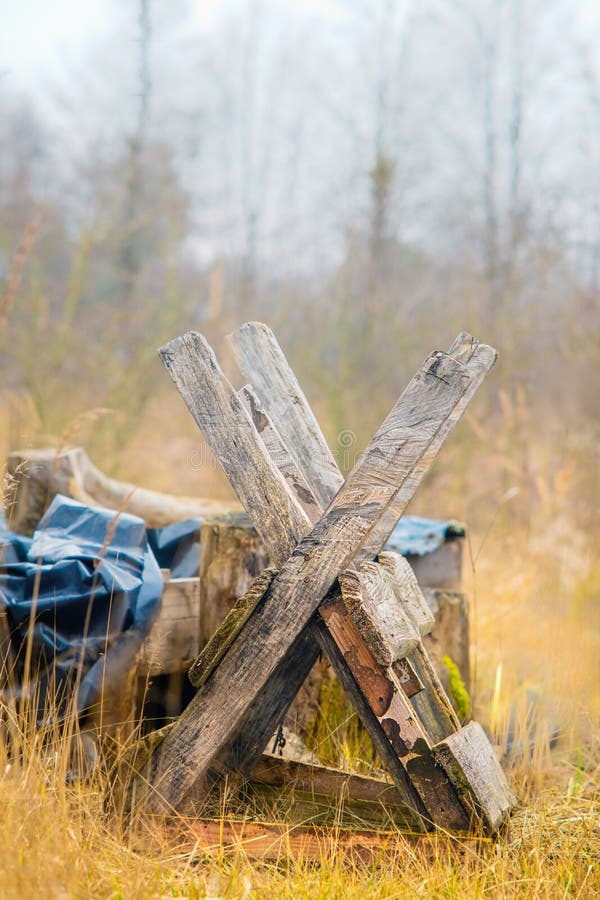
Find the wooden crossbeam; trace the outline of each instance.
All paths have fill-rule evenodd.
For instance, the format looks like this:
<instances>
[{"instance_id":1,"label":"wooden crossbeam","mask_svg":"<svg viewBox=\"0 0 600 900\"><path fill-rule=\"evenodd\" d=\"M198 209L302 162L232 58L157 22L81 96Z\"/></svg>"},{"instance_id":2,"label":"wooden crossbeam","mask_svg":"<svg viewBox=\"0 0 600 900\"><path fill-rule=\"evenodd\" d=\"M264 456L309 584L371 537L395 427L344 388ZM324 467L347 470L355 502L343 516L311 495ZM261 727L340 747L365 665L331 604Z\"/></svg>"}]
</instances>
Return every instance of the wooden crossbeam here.
<instances>
[{"instance_id":1,"label":"wooden crossbeam","mask_svg":"<svg viewBox=\"0 0 600 900\"><path fill-rule=\"evenodd\" d=\"M447 416L464 391L463 376L454 359L435 353L413 381L376 436L371 446L318 524L304 540L275 581L264 602L266 607L273 594L292 594L292 599L304 597L303 604L309 610L316 601L306 599L314 587L321 597L344 564L349 562L379 516L393 498L399 487L412 473L413 466L423 455L439 427L439 405ZM219 369L209 349L198 335L189 335L179 341L176 354L172 343L163 353L165 360L197 420L211 444L206 428L212 436L213 446L222 442L223 430L235 433L236 453L242 446L242 457L256 462L259 458L249 430L231 389L219 374L219 384L209 404L200 410L198 401L206 399L206 391ZM271 524L281 522L283 511L297 516L298 511L288 497L283 504L279 482L276 487L277 508L274 515L268 509ZM221 461L234 484L237 476L237 458L226 452ZM169 784L178 783L176 790L169 791L175 800L185 791L187 778L180 771L178 778L169 777ZM235 643L206 687L210 688L230 659L236 655ZM410 416L419 400L422 405L418 429ZM160 775L160 759L168 759L167 741L158 759L157 771ZM232 422L222 415L225 406L239 420ZM250 619L244 631L247 643L246 632L262 610L262 605ZM269 487L273 481L273 472L263 465ZM181 364L181 350L193 358ZM264 510L265 498L258 496L258 503ZM199 384L205 389L194 397ZM434 413L427 418L428 408ZM296 625L303 620L296 616ZM196 774L202 775L202 765Z\"/></svg>"}]
</instances>

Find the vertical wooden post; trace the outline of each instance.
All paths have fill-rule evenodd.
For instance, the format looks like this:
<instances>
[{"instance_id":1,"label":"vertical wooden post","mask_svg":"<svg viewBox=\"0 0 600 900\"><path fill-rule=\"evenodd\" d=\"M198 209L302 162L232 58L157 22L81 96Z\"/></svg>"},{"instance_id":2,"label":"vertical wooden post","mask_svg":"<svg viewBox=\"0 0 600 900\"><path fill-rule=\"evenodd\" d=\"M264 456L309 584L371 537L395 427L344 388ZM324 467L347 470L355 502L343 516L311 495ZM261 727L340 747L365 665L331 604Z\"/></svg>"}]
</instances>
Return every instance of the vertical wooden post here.
<instances>
[{"instance_id":1,"label":"vertical wooden post","mask_svg":"<svg viewBox=\"0 0 600 900\"><path fill-rule=\"evenodd\" d=\"M250 520L245 512L234 512L209 519L201 526L200 539L201 550L200 563L200 600L199 649L203 648L219 626L236 601L245 594L254 578L268 566L268 554Z\"/></svg>"}]
</instances>

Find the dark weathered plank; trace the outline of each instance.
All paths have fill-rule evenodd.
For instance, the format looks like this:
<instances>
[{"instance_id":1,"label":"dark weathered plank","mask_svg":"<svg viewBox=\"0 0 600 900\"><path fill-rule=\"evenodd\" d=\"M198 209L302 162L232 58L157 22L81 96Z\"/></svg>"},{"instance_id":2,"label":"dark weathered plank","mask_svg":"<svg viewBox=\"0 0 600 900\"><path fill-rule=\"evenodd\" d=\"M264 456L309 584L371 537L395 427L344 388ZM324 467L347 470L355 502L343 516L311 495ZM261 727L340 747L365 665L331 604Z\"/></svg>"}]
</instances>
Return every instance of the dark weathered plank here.
<instances>
[{"instance_id":1,"label":"dark weathered plank","mask_svg":"<svg viewBox=\"0 0 600 900\"><path fill-rule=\"evenodd\" d=\"M432 742L439 741L460 727L460 721L449 699L424 647L420 645L410 657L410 662L416 675L425 686L424 690L415 695L412 699L413 704Z\"/></svg>"},{"instance_id":2,"label":"dark weathered plank","mask_svg":"<svg viewBox=\"0 0 600 900\"><path fill-rule=\"evenodd\" d=\"M390 681L389 670L381 669L370 655L343 603L338 601L335 611L325 609L325 616L330 617L327 623L318 616L316 630L319 640L333 667L336 674L372 739L374 746L396 785L408 784L413 792L413 809L421 814L424 827L430 827L435 824L453 830L465 830L469 822L456 793L445 774L431 757L428 745L416 717L411 717L409 709L391 708L402 702L402 691L394 691L394 686ZM343 641L350 648L355 643L355 652L343 653L338 645ZM409 764L416 759L424 764L408 775ZM403 731L407 738L406 743L399 736L398 720L403 720Z\"/></svg>"},{"instance_id":3,"label":"dark weathered plank","mask_svg":"<svg viewBox=\"0 0 600 900\"><path fill-rule=\"evenodd\" d=\"M199 570L201 615L198 625L199 651L203 648L213 635L235 603L246 591L256 576L269 565L268 552L245 511L205 519L200 530L200 566Z\"/></svg>"},{"instance_id":4,"label":"dark weathered plank","mask_svg":"<svg viewBox=\"0 0 600 900\"><path fill-rule=\"evenodd\" d=\"M248 590L234 605L219 628L203 649L188 671L188 677L194 686L199 687L208 679L223 659L255 609L263 600L271 584L277 573L275 569L267 568L255 578Z\"/></svg>"},{"instance_id":5,"label":"dark weathered plank","mask_svg":"<svg viewBox=\"0 0 600 900\"><path fill-rule=\"evenodd\" d=\"M242 773L247 777L251 775L256 763L272 738L278 724L285 720L286 714L297 697L299 689L308 676L320 653L320 647L316 642L313 629L309 626L302 631L267 681L264 688L251 704L232 742L227 745L221 757L222 765L227 769ZM290 728L295 725L292 717Z\"/></svg>"},{"instance_id":6,"label":"dark weathered plank","mask_svg":"<svg viewBox=\"0 0 600 900\"><path fill-rule=\"evenodd\" d=\"M269 403L274 426L288 436L289 441L301 441L314 457L329 457L334 467L338 468L320 432L316 434L302 414L308 405L303 394L300 403L294 404L296 412L294 431L286 430L288 421L286 410L298 395L300 388L273 334L265 326L249 323L230 336L240 366L246 375L256 379L257 390L262 402ZM415 491L445 439L461 416L466 406L495 360L496 352L491 348L481 344L465 332L461 332L448 352L464 369L464 375L468 383L463 398L452 409L448 422L443 422L428 451L415 467L412 477L394 499L389 509L368 536L355 561L368 559L380 552L401 513L407 504L407 497ZM415 696L415 704L422 719L435 739L441 739L459 726L458 719L426 655L421 652L410 660L411 670L424 684L426 689ZM333 498L331 477L323 479L318 469L310 472L311 486L317 495ZM252 369L253 365L261 365L261 371L254 376ZM338 469L338 486L342 481L342 476ZM403 671L403 684L407 679L407 672ZM291 447L292 452L299 455L296 447Z\"/></svg>"},{"instance_id":7,"label":"dark weathered plank","mask_svg":"<svg viewBox=\"0 0 600 900\"><path fill-rule=\"evenodd\" d=\"M300 803L305 811L304 822L309 815L313 820L318 818L325 819L333 814L338 822L342 818L355 824L361 821L376 822L380 825L394 823L402 828L420 829L413 810L406 806L403 798L393 783L376 778L341 771L327 767L283 758L270 754L262 754L251 776L251 786L266 786L270 788L286 788L293 796L295 814ZM311 800L314 811L311 816L310 805Z\"/></svg>"},{"instance_id":8,"label":"dark weathered plank","mask_svg":"<svg viewBox=\"0 0 600 900\"><path fill-rule=\"evenodd\" d=\"M246 375L255 379L261 402L270 403L274 427L287 435L289 441L300 442L310 449L311 456L325 458L330 453L321 433L313 430L303 414L309 404L303 394L299 403L294 403L294 399L299 396L300 388L273 334L265 326L249 323L230 336L240 366ZM420 680L426 687L415 699L415 706L434 739L442 739L459 725L458 719L440 684L438 676L421 652L410 663L410 676L407 670L409 663L403 664L400 675L404 687L411 683L410 695L415 694ZM479 342L463 332L457 338L449 351L465 369L465 377L470 381L465 393L470 399L482 379L482 365L477 357L474 363L470 362L474 350L479 347ZM356 559L366 559L382 550L376 542L388 540L389 523L383 528L379 523L377 535L373 529ZM443 423L427 459L427 469L443 441L464 410L467 402L453 408L450 428ZM332 500L334 488L330 477L322 478L319 469L313 469L306 476L313 479L311 485L317 494ZM483 346L483 368L493 363L495 352ZM412 491L416 489L425 470L422 462L417 466ZM395 509L392 515L395 527L399 504L405 504L407 492L402 497L394 499ZM288 411L293 404L295 408L294 430L288 430ZM423 610L421 614L416 613L420 629L426 629L427 613ZM295 456L300 455L296 447L290 447ZM414 585L407 579L407 588L414 590ZM338 469L338 487L342 482L342 476ZM260 371L253 372L252 366L261 366ZM399 660L395 665L397 670L401 664ZM332 456L331 463L338 468ZM384 518L391 518L388 511Z\"/></svg>"},{"instance_id":9,"label":"dark weathered plank","mask_svg":"<svg viewBox=\"0 0 600 900\"><path fill-rule=\"evenodd\" d=\"M496 832L516 804L516 799L509 787L505 775L481 726L476 722L471 722L459 731L449 736L433 748L433 753L438 762L443 766L467 809L471 810L475 821L482 821L490 832Z\"/></svg>"}]
</instances>

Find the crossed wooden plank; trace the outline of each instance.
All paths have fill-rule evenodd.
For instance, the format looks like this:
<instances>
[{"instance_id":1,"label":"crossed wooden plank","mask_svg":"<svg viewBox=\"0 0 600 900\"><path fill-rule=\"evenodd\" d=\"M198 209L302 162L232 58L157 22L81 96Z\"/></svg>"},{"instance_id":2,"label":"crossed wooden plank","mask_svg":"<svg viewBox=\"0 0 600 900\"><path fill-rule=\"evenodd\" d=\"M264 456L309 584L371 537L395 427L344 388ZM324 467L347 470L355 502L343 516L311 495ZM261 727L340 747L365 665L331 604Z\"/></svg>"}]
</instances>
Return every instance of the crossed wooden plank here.
<instances>
[{"instance_id":1,"label":"crossed wooden plank","mask_svg":"<svg viewBox=\"0 0 600 900\"><path fill-rule=\"evenodd\" d=\"M247 391L245 397L265 437L265 419L280 452L281 474L240 399L222 373L208 345L200 335L190 333L164 347L161 354L182 395L281 570L268 579L234 628L233 638L191 704L155 754L151 779L156 791L148 801L154 809L177 806L218 760L231 764L237 757L251 766L316 658L315 635L327 653L405 799L424 820L455 828L467 827L468 815L446 774L438 765L430 741L408 701L395 670L378 662L335 590L321 608L321 618L311 623L313 614L338 577L362 553L367 558L379 550L452 427L495 358L495 352L482 345L471 345L465 355L463 337L454 348L457 355L434 353L426 360L343 485L333 459L327 460L326 445L299 387L289 385L291 371L268 329L249 325L244 332L265 337L279 365L281 391L276 388L277 377L265 366L252 369L266 377L266 391L255 381L263 402L287 395L287 411L281 403L276 428ZM288 452L290 443L298 454L308 429L314 442L300 467ZM281 438L290 423L297 429L295 437ZM419 659L422 671L432 681L427 659ZM458 725L448 708L448 733ZM314 453L315 441L322 455Z\"/></svg>"}]
</instances>

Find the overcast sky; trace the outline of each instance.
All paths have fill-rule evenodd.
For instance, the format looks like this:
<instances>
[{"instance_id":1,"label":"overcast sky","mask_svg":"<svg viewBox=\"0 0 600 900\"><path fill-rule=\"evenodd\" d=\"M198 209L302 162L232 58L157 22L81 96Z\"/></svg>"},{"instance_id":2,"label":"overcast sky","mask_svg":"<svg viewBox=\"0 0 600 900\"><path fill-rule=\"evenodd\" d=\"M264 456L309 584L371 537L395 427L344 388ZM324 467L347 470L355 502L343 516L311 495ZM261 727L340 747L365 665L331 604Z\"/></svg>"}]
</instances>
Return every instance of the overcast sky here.
<instances>
[{"instance_id":1,"label":"overcast sky","mask_svg":"<svg viewBox=\"0 0 600 900\"><path fill-rule=\"evenodd\" d=\"M72 65L83 59L90 47L111 36L127 19L129 27L134 26L139 0L125 0L121 4L114 0L0 0L0 72L3 77L9 77L13 86L33 86L50 75L60 74L64 61ZM154 0L151 5L153 16L178 5L182 8L181 28L189 34L210 28L225 8L233 4L227 0ZM331 16L335 5L325 0L277 0L277 4L284 8L294 8L300 12L317 13Z\"/></svg>"},{"instance_id":2,"label":"overcast sky","mask_svg":"<svg viewBox=\"0 0 600 900\"><path fill-rule=\"evenodd\" d=\"M125 0L121 3L111 0L0 0L0 72L16 86L22 85L31 86L52 74L59 74L64 61L74 63L83 58L93 44L110 36L126 18L133 22L138 0ZM182 27L190 33L210 27L229 3L225 0L153 0L153 13L179 4L188 13L182 16ZM600 31L600 0L572 0L573 17L583 38L587 33ZM278 0L277 5L287 8L293 7L299 11L332 16L336 4L325 0Z\"/></svg>"}]
</instances>

